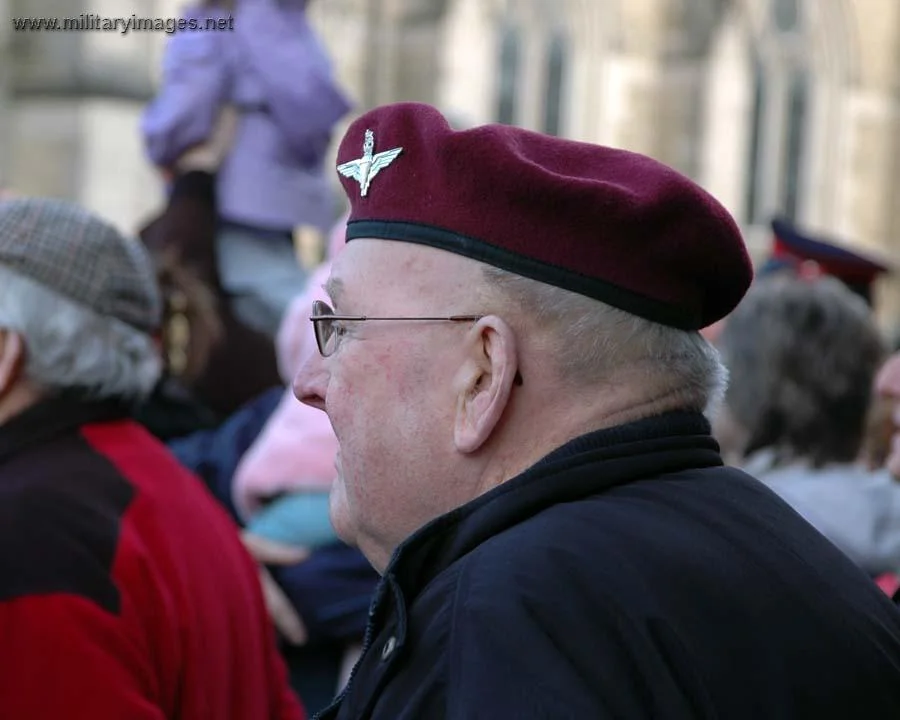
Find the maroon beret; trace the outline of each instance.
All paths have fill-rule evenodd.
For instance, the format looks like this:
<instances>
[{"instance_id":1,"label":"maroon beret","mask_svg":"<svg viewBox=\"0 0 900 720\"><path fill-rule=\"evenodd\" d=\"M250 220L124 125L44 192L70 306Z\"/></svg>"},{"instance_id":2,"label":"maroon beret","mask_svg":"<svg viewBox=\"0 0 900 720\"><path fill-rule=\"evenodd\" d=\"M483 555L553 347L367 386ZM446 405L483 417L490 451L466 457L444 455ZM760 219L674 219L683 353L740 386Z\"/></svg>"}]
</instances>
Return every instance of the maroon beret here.
<instances>
[{"instance_id":1,"label":"maroon beret","mask_svg":"<svg viewBox=\"0 0 900 720\"><path fill-rule=\"evenodd\" d=\"M738 303L752 282L752 266L739 230L727 210L698 185L663 164L639 154L548 136L511 126L494 124L456 132L435 108L419 103L402 103L378 107L352 122L338 150L338 171L351 205L346 239L375 238L418 243L460 254L511 272L579 293L650 320L684 329L700 329L727 315Z\"/></svg>"}]
</instances>

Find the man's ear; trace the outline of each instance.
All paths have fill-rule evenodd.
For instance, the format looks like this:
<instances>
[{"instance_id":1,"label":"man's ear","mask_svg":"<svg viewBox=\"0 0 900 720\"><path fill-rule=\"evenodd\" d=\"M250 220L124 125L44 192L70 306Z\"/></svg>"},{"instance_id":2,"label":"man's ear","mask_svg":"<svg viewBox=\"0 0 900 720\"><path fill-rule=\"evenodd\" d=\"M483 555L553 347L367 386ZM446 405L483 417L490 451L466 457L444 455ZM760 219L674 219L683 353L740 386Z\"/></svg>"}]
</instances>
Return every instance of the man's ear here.
<instances>
[{"instance_id":1,"label":"man's ear","mask_svg":"<svg viewBox=\"0 0 900 720\"><path fill-rule=\"evenodd\" d=\"M471 453L479 449L487 440L498 424L508 404L512 387L518 382L518 361L515 335L510 327L498 316L485 316L475 325L467 336L467 351L466 359L457 376L457 406L454 430L455 445L460 452Z\"/></svg>"},{"instance_id":2,"label":"man's ear","mask_svg":"<svg viewBox=\"0 0 900 720\"><path fill-rule=\"evenodd\" d=\"M0 329L0 395L5 394L19 378L24 363L25 349L21 337L18 333Z\"/></svg>"}]
</instances>

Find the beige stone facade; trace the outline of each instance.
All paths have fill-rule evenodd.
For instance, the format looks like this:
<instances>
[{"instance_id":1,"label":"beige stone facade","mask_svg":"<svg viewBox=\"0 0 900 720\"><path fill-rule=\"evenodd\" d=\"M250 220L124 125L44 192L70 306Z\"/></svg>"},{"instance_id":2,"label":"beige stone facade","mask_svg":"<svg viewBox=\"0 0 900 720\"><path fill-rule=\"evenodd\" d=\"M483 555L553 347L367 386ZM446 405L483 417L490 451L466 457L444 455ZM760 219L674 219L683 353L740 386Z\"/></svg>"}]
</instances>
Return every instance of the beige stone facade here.
<instances>
[{"instance_id":1,"label":"beige stone facade","mask_svg":"<svg viewBox=\"0 0 900 720\"><path fill-rule=\"evenodd\" d=\"M0 0L4 27L0 30L2 82L0 86L0 182L24 193L46 194L80 201L107 216L123 229L132 231L158 207L163 195L160 182L154 170L146 164L137 129L140 110L151 94L166 36L164 32L104 32L100 30L15 32L11 18L73 18L92 13L102 17L167 17L177 15L178 0L91 0L74 5L66 0Z\"/></svg>"},{"instance_id":2,"label":"beige stone facade","mask_svg":"<svg viewBox=\"0 0 900 720\"><path fill-rule=\"evenodd\" d=\"M764 254L769 242L768 220L775 214L786 214L804 227L873 250L885 252L900 262L900 3L892 0L429 0L319 2L314 8L321 27L337 56L343 79L363 105L402 99L427 100L472 123L500 120L577 139L610 144L650 154L692 176L722 200L737 217L756 256ZM346 37L347 20L375 7L391 51L378 54L379 38L354 43ZM900 295L894 282L880 287L881 320L890 328L900 322Z\"/></svg>"},{"instance_id":3,"label":"beige stone facade","mask_svg":"<svg viewBox=\"0 0 900 720\"><path fill-rule=\"evenodd\" d=\"M338 74L361 110L383 102L418 99L439 105L461 124L500 121L645 152L686 172L723 200L739 220L756 255L766 250L769 217L783 212L807 228L900 258L900 3L895 0L312 0L311 13L335 60ZM164 34L105 35L96 33L15 35L8 26L0 35L0 179L25 190L75 197L132 228L160 199L158 181L143 159L135 125L140 108L151 92ZM178 13L179 0L89 0L80 11L112 15L168 16ZM0 0L5 16L67 16L70 0ZM900 323L900 294L887 283L881 293L885 326Z\"/></svg>"}]
</instances>

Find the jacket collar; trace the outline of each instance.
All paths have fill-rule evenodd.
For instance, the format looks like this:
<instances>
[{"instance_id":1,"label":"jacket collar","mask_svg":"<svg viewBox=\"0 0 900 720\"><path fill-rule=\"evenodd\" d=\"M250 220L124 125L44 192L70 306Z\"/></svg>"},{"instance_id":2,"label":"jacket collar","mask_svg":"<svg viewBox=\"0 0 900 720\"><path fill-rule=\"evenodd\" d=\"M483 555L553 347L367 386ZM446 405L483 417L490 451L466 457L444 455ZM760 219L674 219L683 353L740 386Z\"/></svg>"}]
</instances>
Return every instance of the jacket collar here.
<instances>
[{"instance_id":1,"label":"jacket collar","mask_svg":"<svg viewBox=\"0 0 900 720\"><path fill-rule=\"evenodd\" d=\"M130 415L128 406L120 401L108 400L100 401L88 400L63 393L41 401L14 416L0 426L0 463L29 445L44 441L87 424L124 418Z\"/></svg>"},{"instance_id":2,"label":"jacket collar","mask_svg":"<svg viewBox=\"0 0 900 720\"><path fill-rule=\"evenodd\" d=\"M688 469L723 465L718 444L711 436L709 423L702 414L694 412L674 412L583 435L552 452L523 473L461 507L436 519L419 530L397 548L385 572L397 581L407 598L411 598L441 571L488 539L555 504L580 500L630 482Z\"/></svg>"}]
</instances>

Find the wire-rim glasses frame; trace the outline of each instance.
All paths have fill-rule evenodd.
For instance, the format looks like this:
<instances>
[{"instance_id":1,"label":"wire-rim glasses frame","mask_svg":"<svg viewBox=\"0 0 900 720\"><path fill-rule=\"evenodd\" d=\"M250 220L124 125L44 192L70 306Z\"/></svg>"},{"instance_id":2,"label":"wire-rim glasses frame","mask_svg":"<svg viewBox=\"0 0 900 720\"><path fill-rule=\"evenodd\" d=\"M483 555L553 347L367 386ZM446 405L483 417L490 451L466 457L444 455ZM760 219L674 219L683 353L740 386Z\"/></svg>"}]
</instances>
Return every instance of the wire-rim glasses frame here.
<instances>
[{"instance_id":1,"label":"wire-rim glasses frame","mask_svg":"<svg viewBox=\"0 0 900 720\"><path fill-rule=\"evenodd\" d=\"M378 317L359 315L338 315L325 301L317 300L312 303L312 314L309 319L313 324L316 341L319 352L323 357L329 357L337 348L339 338L337 322L392 321L421 322L475 322L483 318L483 315L456 315L440 317L427 316L423 317Z\"/></svg>"}]
</instances>

